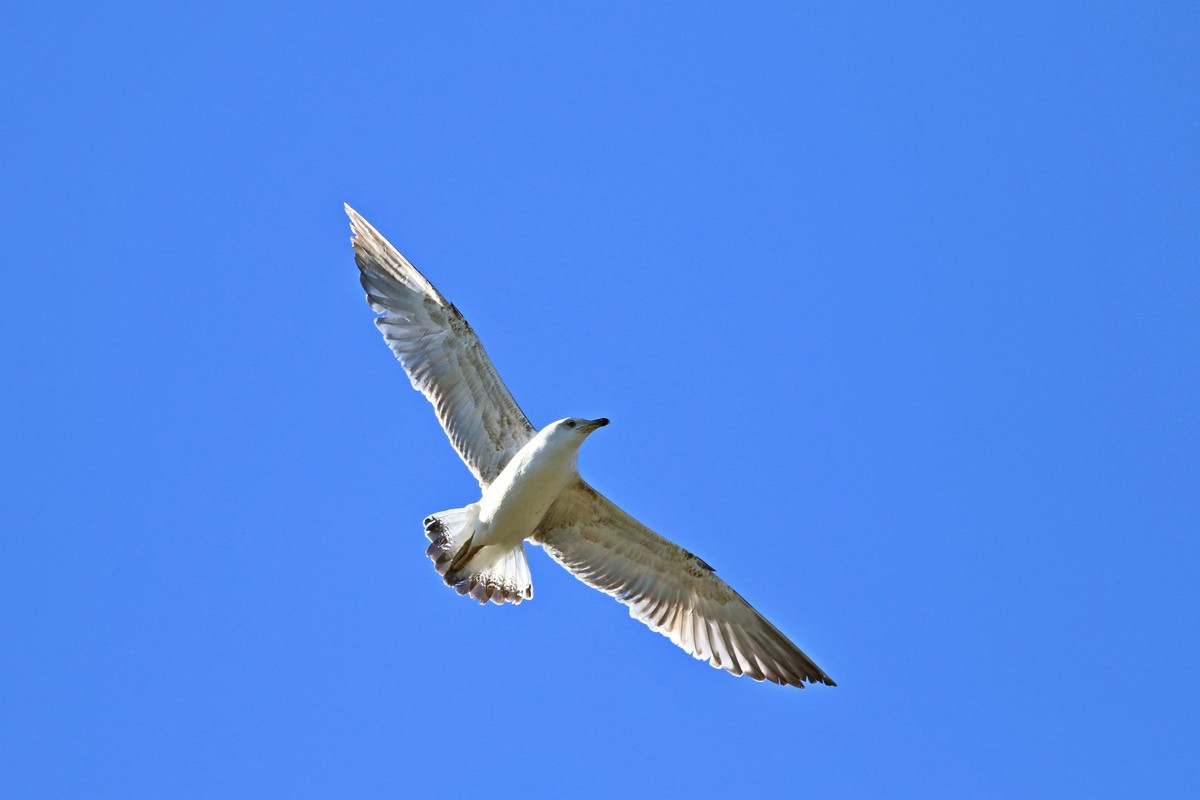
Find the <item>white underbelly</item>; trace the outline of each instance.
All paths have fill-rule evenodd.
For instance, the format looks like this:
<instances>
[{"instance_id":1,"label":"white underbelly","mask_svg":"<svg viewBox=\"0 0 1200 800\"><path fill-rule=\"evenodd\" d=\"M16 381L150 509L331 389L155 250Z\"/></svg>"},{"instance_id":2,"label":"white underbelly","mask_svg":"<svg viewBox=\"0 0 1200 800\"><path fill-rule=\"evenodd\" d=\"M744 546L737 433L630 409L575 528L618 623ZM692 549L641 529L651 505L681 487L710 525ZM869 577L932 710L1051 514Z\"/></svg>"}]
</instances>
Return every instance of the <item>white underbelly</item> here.
<instances>
[{"instance_id":1,"label":"white underbelly","mask_svg":"<svg viewBox=\"0 0 1200 800\"><path fill-rule=\"evenodd\" d=\"M557 463L558 459L542 464L524 462L519 457L485 491L480 502L480 523L474 540L479 545L500 544L512 546L531 536L552 504L574 476L574 471L564 464Z\"/></svg>"}]
</instances>

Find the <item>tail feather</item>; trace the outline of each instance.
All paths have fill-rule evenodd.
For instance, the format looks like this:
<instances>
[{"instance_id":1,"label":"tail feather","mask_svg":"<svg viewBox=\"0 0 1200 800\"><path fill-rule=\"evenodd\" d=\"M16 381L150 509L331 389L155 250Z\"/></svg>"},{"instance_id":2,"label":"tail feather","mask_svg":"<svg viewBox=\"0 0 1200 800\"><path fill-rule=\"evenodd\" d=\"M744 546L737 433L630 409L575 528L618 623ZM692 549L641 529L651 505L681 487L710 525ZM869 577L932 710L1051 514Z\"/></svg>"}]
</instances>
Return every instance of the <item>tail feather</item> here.
<instances>
[{"instance_id":1,"label":"tail feather","mask_svg":"<svg viewBox=\"0 0 1200 800\"><path fill-rule=\"evenodd\" d=\"M523 542L511 548L494 545L475 546L473 541L478 521L479 509L476 503L463 508L450 510L431 515L425 521L425 532L431 543L426 552L445 581L460 594L468 594L481 603L519 603L523 600L532 598L532 582Z\"/></svg>"},{"instance_id":2,"label":"tail feather","mask_svg":"<svg viewBox=\"0 0 1200 800\"><path fill-rule=\"evenodd\" d=\"M463 508L451 509L428 516L424 521L425 532L431 543L425 553L432 559L439 574L445 575L451 564L464 545L468 545L474 534L478 522L479 508L477 504L472 504Z\"/></svg>"}]
</instances>

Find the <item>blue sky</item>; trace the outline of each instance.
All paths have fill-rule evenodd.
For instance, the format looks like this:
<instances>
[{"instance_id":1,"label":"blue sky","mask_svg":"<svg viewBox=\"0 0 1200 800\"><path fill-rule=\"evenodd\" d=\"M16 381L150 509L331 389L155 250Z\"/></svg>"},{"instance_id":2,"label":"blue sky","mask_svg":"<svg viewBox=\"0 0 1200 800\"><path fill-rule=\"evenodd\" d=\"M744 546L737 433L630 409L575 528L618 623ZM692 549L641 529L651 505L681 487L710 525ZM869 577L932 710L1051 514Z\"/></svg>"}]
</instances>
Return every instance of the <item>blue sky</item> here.
<instances>
[{"instance_id":1,"label":"blue sky","mask_svg":"<svg viewBox=\"0 0 1200 800\"><path fill-rule=\"evenodd\" d=\"M4 285L0 537L0 791L2 798L576 796L1196 797L1197 658L1200 390L1200 13L1194 3L811 4L359 3L332 4L24 4L9 10L0 35ZM423 554L422 517L476 499L478 488L377 334L356 279L343 200L372 220L465 313L535 425L570 415L611 417L580 455L584 476L635 516L702 556L841 684L797 691L731 677L691 659L535 551L535 600L518 608L481 608L444 587Z\"/></svg>"}]
</instances>

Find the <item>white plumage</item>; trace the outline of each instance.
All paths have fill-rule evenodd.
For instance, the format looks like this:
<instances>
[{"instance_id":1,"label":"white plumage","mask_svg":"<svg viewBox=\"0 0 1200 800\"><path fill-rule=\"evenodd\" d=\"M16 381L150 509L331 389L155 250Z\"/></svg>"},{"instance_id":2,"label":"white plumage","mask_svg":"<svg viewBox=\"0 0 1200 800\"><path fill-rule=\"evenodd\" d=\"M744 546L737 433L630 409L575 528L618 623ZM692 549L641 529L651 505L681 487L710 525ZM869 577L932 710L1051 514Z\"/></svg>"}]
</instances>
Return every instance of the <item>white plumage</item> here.
<instances>
[{"instance_id":1,"label":"white plumage","mask_svg":"<svg viewBox=\"0 0 1200 800\"><path fill-rule=\"evenodd\" d=\"M533 596L523 542L527 539L541 545L555 560L587 584L628 605L631 615L697 658L735 674L801 687L805 681L836 685L820 668L720 578L702 560L645 527L578 477L576 455L584 439L608 420L562 419L538 432L528 421L497 374L474 331L453 305L363 218L347 205L362 283L384 338L408 373L414 387L430 400L452 444L480 483L482 497L478 502L432 515L424 522L430 545L427 551L448 585L483 602L518 603Z\"/></svg>"}]
</instances>

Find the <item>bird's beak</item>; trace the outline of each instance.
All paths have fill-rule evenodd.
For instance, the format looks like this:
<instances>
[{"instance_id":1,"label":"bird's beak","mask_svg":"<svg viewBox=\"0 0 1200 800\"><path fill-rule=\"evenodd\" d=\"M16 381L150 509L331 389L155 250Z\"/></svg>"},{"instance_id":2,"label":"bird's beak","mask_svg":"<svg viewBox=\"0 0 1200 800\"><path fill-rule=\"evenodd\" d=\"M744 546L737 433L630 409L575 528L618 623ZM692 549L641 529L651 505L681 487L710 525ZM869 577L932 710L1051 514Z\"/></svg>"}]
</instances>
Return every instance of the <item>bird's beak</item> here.
<instances>
[{"instance_id":1,"label":"bird's beak","mask_svg":"<svg viewBox=\"0 0 1200 800\"><path fill-rule=\"evenodd\" d=\"M609 420L606 418L598 418L600 419L591 420L583 423L579 428L588 434L599 428L609 424Z\"/></svg>"}]
</instances>

